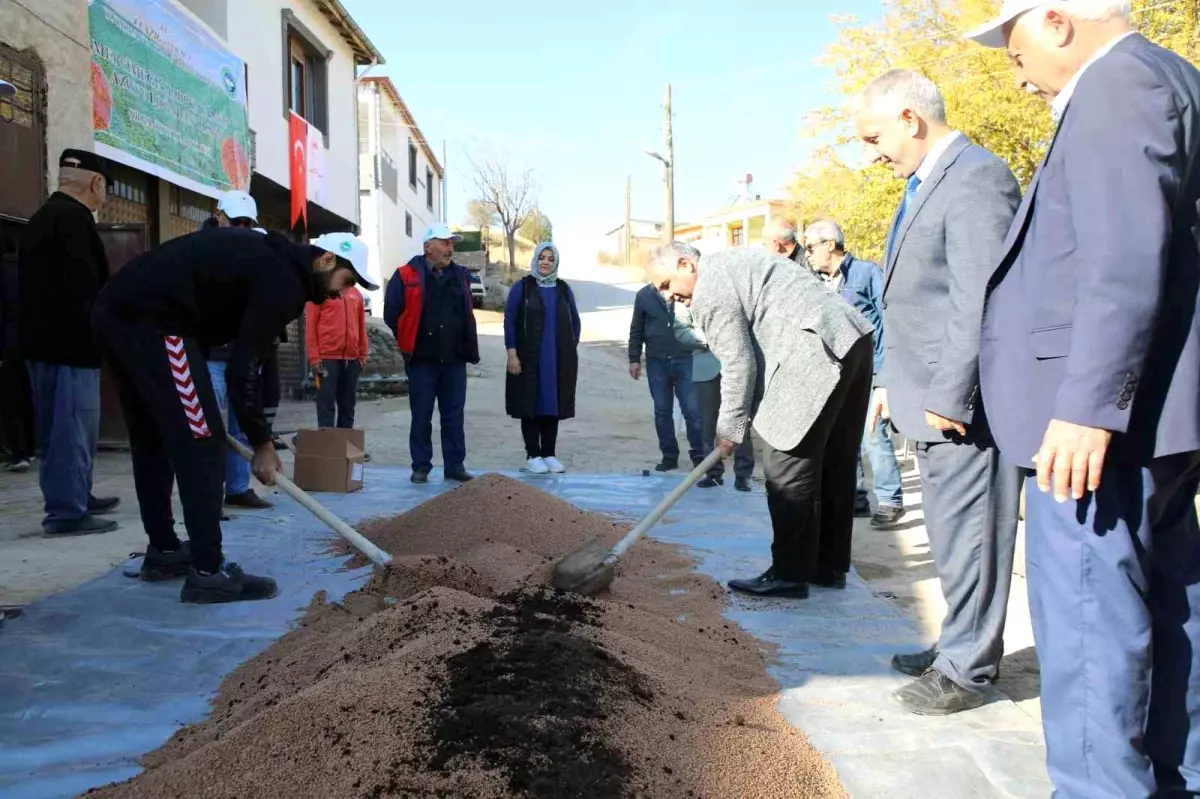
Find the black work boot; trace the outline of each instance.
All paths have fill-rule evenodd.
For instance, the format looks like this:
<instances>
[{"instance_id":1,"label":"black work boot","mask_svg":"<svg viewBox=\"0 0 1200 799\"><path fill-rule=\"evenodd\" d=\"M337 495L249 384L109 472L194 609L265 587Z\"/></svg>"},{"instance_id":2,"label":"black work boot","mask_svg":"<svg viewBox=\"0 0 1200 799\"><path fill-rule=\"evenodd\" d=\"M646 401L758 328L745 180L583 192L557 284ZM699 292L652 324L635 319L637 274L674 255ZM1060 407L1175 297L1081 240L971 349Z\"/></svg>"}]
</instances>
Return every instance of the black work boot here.
<instances>
[{"instance_id":1,"label":"black work boot","mask_svg":"<svg viewBox=\"0 0 1200 799\"><path fill-rule=\"evenodd\" d=\"M809 593L807 584L803 582L779 579L773 567L756 578L731 580L728 585L732 591L761 597L772 597L802 599L808 598Z\"/></svg>"},{"instance_id":2,"label":"black work boot","mask_svg":"<svg viewBox=\"0 0 1200 799\"><path fill-rule=\"evenodd\" d=\"M430 469L426 468L420 468L412 470L412 474L410 479L413 484L424 484L428 483Z\"/></svg>"},{"instance_id":3,"label":"black work boot","mask_svg":"<svg viewBox=\"0 0 1200 799\"><path fill-rule=\"evenodd\" d=\"M197 571L194 567L190 567L181 592L181 601L186 603L209 604L268 599L273 598L277 593L277 584L273 579L245 574L237 564L228 561L214 574L207 574Z\"/></svg>"},{"instance_id":4,"label":"black work boot","mask_svg":"<svg viewBox=\"0 0 1200 799\"><path fill-rule=\"evenodd\" d=\"M918 653L895 654L891 660L891 667L896 671L914 677L920 677L932 668L938 656L938 650L936 645Z\"/></svg>"},{"instance_id":5,"label":"black work boot","mask_svg":"<svg viewBox=\"0 0 1200 799\"><path fill-rule=\"evenodd\" d=\"M750 493L752 490L751 479L748 477L736 477L734 486L735 490L745 493Z\"/></svg>"},{"instance_id":6,"label":"black work boot","mask_svg":"<svg viewBox=\"0 0 1200 799\"><path fill-rule=\"evenodd\" d=\"M141 580L149 582L163 581L186 576L192 563L190 544L186 541L180 543L177 549L173 551L161 551L152 546L148 546L143 561L139 575Z\"/></svg>"},{"instance_id":7,"label":"black work boot","mask_svg":"<svg viewBox=\"0 0 1200 799\"><path fill-rule=\"evenodd\" d=\"M474 479L474 476L467 471L465 467L461 467L445 471L444 477L448 480L460 483L465 483Z\"/></svg>"},{"instance_id":8,"label":"black work boot","mask_svg":"<svg viewBox=\"0 0 1200 799\"><path fill-rule=\"evenodd\" d=\"M121 505L121 501L118 497L98 498L89 494L88 508L87 509L88 513L96 515L109 513L116 510Z\"/></svg>"},{"instance_id":9,"label":"black work boot","mask_svg":"<svg viewBox=\"0 0 1200 799\"><path fill-rule=\"evenodd\" d=\"M672 458L665 457L653 468L658 472L668 472L678 469L679 463L678 457Z\"/></svg>"},{"instance_id":10,"label":"black work boot","mask_svg":"<svg viewBox=\"0 0 1200 799\"><path fill-rule=\"evenodd\" d=\"M79 519L67 521L50 521L43 524L44 533L47 538L72 537L109 533L119 528L117 521L103 519L90 515L86 515Z\"/></svg>"},{"instance_id":11,"label":"black work boot","mask_svg":"<svg viewBox=\"0 0 1200 799\"><path fill-rule=\"evenodd\" d=\"M707 475L695 485L700 489L711 488L722 486L724 485L724 479L720 476Z\"/></svg>"},{"instance_id":12,"label":"black work boot","mask_svg":"<svg viewBox=\"0 0 1200 799\"><path fill-rule=\"evenodd\" d=\"M961 687L935 669L930 669L922 677L893 693L892 700L913 714L927 716L945 716L980 707L986 703L986 697L981 693Z\"/></svg>"},{"instance_id":13,"label":"black work boot","mask_svg":"<svg viewBox=\"0 0 1200 799\"><path fill-rule=\"evenodd\" d=\"M247 491L235 494L226 495L224 501L224 505L228 507L232 507L255 510L262 510L274 508L274 504L258 496L256 492L249 488Z\"/></svg>"}]
</instances>

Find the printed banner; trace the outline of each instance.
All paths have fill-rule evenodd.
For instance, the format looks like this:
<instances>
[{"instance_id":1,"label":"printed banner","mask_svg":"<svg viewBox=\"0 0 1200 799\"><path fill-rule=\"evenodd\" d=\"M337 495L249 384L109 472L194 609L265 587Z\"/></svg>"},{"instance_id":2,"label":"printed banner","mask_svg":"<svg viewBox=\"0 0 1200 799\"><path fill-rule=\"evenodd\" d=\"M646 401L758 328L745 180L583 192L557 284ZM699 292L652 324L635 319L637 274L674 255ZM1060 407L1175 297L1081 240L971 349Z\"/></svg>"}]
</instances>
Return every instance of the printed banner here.
<instances>
[{"instance_id":1,"label":"printed banner","mask_svg":"<svg viewBox=\"0 0 1200 799\"><path fill-rule=\"evenodd\" d=\"M250 184L249 127L244 63L227 49L223 42L171 0L88 0L92 57L93 118L96 153L211 197L231 189L248 190Z\"/></svg>"}]
</instances>

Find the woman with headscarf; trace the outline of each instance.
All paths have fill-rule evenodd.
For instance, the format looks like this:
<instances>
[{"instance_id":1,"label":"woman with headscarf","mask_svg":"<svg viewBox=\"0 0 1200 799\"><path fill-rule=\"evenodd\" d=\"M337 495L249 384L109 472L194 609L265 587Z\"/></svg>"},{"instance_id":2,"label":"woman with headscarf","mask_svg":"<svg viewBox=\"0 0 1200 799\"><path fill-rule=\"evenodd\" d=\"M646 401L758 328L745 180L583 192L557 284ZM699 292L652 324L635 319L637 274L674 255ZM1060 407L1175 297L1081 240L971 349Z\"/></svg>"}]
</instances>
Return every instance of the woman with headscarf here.
<instances>
[{"instance_id":1,"label":"woman with headscarf","mask_svg":"<svg viewBox=\"0 0 1200 799\"><path fill-rule=\"evenodd\" d=\"M537 246L531 265L531 274L512 287L507 302L505 316L505 342L507 350L506 413L520 421L527 457L526 469L533 474L561 473L566 470L555 454L559 422L574 417L580 331L580 318L573 294L568 285L557 277L560 263L558 250L547 241Z\"/></svg>"}]
</instances>

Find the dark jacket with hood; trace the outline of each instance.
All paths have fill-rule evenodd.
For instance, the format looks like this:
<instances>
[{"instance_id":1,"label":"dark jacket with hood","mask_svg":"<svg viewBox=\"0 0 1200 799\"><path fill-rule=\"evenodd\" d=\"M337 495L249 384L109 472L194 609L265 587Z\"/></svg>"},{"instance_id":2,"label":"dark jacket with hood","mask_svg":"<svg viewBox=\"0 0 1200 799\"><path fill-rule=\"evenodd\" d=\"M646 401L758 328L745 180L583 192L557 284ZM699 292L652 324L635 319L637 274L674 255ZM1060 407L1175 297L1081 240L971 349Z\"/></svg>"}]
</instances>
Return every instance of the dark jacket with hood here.
<instances>
[{"instance_id":1,"label":"dark jacket with hood","mask_svg":"<svg viewBox=\"0 0 1200 799\"><path fill-rule=\"evenodd\" d=\"M230 406L250 442L256 446L269 442L272 431L263 414L262 381L257 378L263 360L271 355L278 332L302 314L306 303L322 301L320 280L313 274L313 263L321 253L307 244L297 244L277 233L262 234L249 229L227 228L198 232L171 240L131 261L109 282L98 299L95 324L104 337L124 335L173 335L198 341L205 350L232 342L226 374Z\"/></svg>"},{"instance_id":2,"label":"dark jacket with hood","mask_svg":"<svg viewBox=\"0 0 1200 799\"><path fill-rule=\"evenodd\" d=\"M99 369L102 362L100 349L93 335L90 322L94 301L108 278L108 261L92 213L84 204L63 192L55 192L31 218L22 235L18 260L20 311L18 323L22 352L25 360L82 368Z\"/></svg>"}]
</instances>

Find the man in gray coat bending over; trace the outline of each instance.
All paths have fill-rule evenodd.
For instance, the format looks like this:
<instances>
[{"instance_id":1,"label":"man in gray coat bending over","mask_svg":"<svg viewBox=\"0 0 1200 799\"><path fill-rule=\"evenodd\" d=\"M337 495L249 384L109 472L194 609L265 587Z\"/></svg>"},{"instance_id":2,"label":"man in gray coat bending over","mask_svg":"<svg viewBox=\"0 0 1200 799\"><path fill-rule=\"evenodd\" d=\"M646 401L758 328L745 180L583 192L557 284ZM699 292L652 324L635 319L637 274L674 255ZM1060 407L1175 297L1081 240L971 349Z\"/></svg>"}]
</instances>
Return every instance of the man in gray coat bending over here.
<instances>
[{"instance_id":1,"label":"man in gray coat bending over","mask_svg":"<svg viewBox=\"0 0 1200 799\"><path fill-rule=\"evenodd\" d=\"M843 589L850 563L857 462L872 373L872 327L861 314L831 292L812 271L764 250L735 249L704 256L686 244L671 242L660 251L646 272L652 286L688 306L722 367L720 412L717 423L718 446L728 457L750 433L750 421L766 446L763 459L773 531L772 566L758 578L730 581L731 590L761 596L807 598L810 584Z\"/></svg>"},{"instance_id":2,"label":"man in gray coat bending over","mask_svg":"<svg viewBox=\"0 0 1200 799\"><path fill-rule=\"evenodd\" d=\"M887 333L882 380L878 380L869 423L890 418L901 434L915 442L928 538L948 608L937 645L923 653L894 656L892 667L919 679L895 693L895 700L912 713L943 716L983 705L983 689L997 677L1013 562L1019 499L1017 468L1003 463L990 431L979 390L980 325L987 282L1002 254L1004 239L1020 200L1020 187L1005 163L948 126L942 94L930 80L915 72L894 69L873 80L859 98L857 125L859 136L880 162L906 181L906 190L891 226L886 246L882 305Z\"/></svg>"}]
</instances>

